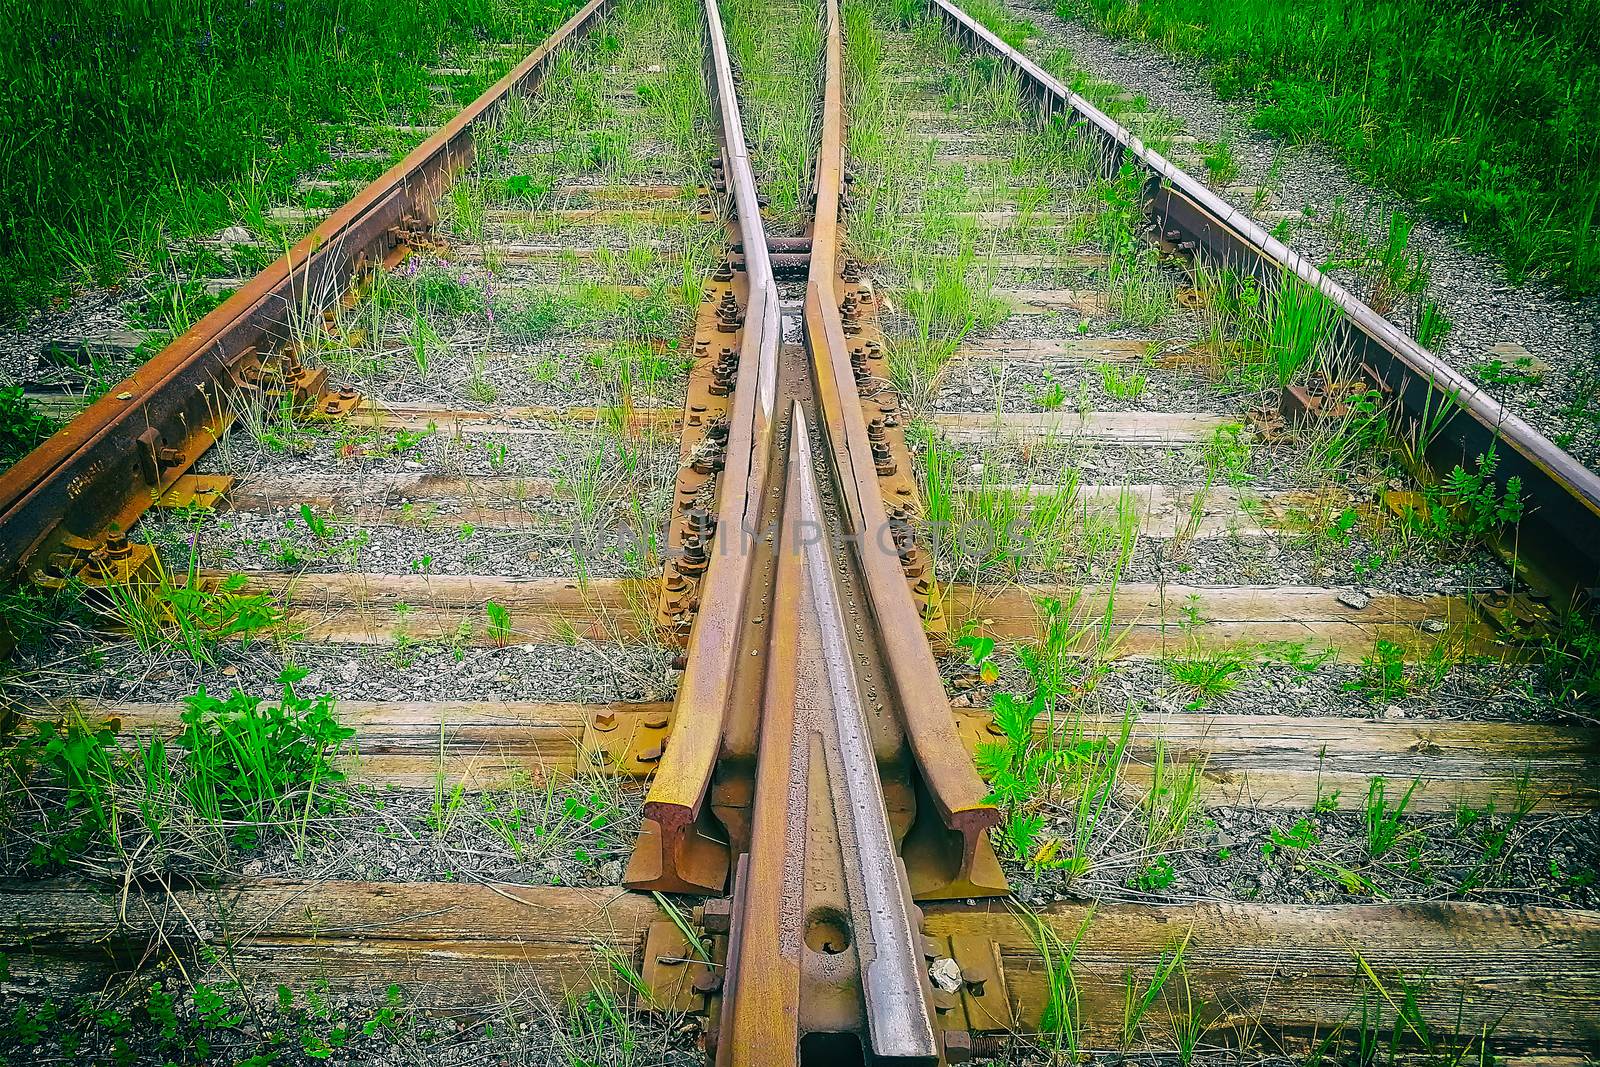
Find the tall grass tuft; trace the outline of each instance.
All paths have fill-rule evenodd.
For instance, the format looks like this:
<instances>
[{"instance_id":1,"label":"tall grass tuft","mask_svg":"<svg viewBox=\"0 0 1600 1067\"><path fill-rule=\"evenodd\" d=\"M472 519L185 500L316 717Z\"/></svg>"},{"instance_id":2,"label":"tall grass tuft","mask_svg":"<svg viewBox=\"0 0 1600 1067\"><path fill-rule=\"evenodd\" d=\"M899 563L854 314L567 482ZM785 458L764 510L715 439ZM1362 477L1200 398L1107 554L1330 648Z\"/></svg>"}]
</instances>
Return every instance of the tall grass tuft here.
<instances>
[{"instance_id":1,"label":"tall grass tuft","mask_svg":"<svg viewBox=\"0 0 1600 1067\"><path fill-rule=\"evenodd\" d=\"M434 102L428 65L486 39L537 41L575 5L568 0L193 0L105 0L94 3L7 4L0 70L0 322L41 304L71 282L114 283L139 262L154 257L170 238L205 232L259 216L262 203L287 195L298 176L328 159L327 149L340 124L407 117L425 123ZM495 71L481 71L450 86L458 104L480 92ZM516 56L509 52L495 62L507 66Z\"/></svg>"},{"instance_id":2,"label":"tall grass tuft","mask_svg":"<svg viewBox=\"0 0 1600 1067\"><path fill-rule=\"evenodd\" d=\"M1358 171L1387 182L1440 218L1464 222L1476 242L1499 253L1512 276L1549 275L1577 294L1600 286L1600 0L1453 3L1444 0L1130 0L1057 0L1062 15L1088 15L1112 34L1145 38L1211 63L1211 79L1222 97L1254 99L1257 125L1292 141L1322 141L1343 155Z\"/></svg>"}]
</instances>

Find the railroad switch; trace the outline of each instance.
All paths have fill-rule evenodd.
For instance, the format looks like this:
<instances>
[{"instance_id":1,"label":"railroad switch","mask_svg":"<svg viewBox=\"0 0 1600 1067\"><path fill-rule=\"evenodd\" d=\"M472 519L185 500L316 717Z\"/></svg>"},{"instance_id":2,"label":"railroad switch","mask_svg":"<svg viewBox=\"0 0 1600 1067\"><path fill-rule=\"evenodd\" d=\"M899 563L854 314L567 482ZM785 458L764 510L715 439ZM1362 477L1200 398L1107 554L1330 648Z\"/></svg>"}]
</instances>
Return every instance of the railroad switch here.
<instances>
[{"instance_id":1,"label":"railroad switch","mask_svg":"<svg viewBox=\"0 0 1600 1067\"><path fill-rule=\"evenodd\" d=\"M849 343L850 364L868 433L868 446L890 520L889 533L900 556L925 631L935 634L947 633L947 622L938 588L932 572L932 558L917 548L911 517L922 512L911 453L904 436L899 399L889 373L878 316L880 304L874 286L857 260L843 258L836 290L840 295L840 315Z\"/></svg>"}]
</instances>

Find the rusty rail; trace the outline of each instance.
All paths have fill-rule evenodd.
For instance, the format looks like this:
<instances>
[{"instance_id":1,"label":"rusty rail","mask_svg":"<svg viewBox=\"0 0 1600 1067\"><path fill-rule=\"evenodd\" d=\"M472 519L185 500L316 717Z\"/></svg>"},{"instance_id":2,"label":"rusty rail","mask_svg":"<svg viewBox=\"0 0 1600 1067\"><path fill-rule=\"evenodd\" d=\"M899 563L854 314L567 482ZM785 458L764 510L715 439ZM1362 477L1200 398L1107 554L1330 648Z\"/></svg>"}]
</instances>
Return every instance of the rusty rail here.
<instances>
[{"instance_id":1,"label":"rusty rail","mask_svg":"<svg viewBox=\"0 0 1600 1067\"><path fill-rule=\"evenodd\" d=\"M800 1051L807 1035L857 1034L876 1062L932 1063L938 1055L917 911L897 851L878 770L870 716L856 672L849 625L836 580L835 546L814 470L810 425L798 400L786 425L791 435L777 569L771 604L780 617L772 630L749 853L740 859L735 885L717 1064L726 1067L824 1062Z\"/></svg>"},{"instance_id":2,"label":"rusty rail","mask_svg":"<svg viewBox=\"0 0 1600 1067\"><path fill-rule=\"evenodd\" d=\"M772 438L780 331L779 302L717 0L704 0L707 76L720 129L722 174L743 255L746 298L737 349L739 371L728 415L726 457L720 482L711 556L701 585L700 605L690 636L677 698L675 739L664 753L644 806L645 826L627 873L627 884L680 892L721 893L732 861L726 831L711 817L709 794L736 699L753 699L751 688L735 686L736 679L749 673L743 662L744 644L764 634L761 612L747 609L757 564L756 537L761 526ZM716 337L696 339L711 344Z\"/></svg>"},{"instance_id":3,"label":"rusty rail","mask_svg":"<svg viewBox=\"0 0 1600 1067\"><path fill-rule=\"evenodd\" d=\"M853 547L867 586L867 599L876 623L886 675L925 790L938 809L939 823L955 840L943 839L930 819L919 824L923 834L907 840L906 851L917 898L962 897L1004 891L1004 880L987 845L987 830L998 820L998 811L984 800L988 792L961 743L935 661L896 552L862 400L852 364L852 344L842 319L841 304L873 304L871 287L844 277L840 215L844 169L842 48L837 0L827 0L828 32L826 41L823 118L815 186L816 205L811 236L811 264L805 304L805 336L841 493L850 521Z\"/></svg>"},{"instance_id":4,"label":"rusty rail","mask_svg":"<svg viewBox=\"0 0 1600 1067\"><path fill-rule=\"evenodd\" d=\"M1458 464L1472 471L1477 457L1493 450L1499 461L1494 477L1503 490L1508 478L1519 478L1527 506L1513 542L1503 545L1543 591L1563 598L1600 587L1600 478L1524 420L1506 409L1463 374L1427 350L1265 230L1005 42L950 0L927 0L961 39L1000 58L1049 109L1068 113L1096 139L1108 171L1114 172L1129 158L1145 172L1144 207L1162 239L1208 261L1252 275L1271 285L1291 275L1320 291L1341 312L1332 341L1395 406L1401 417L1400 432L1435 472L1449 472Z\"/></svg>"},{"instance_id":5,"label":"rusty rail","mask_svg":"<svg viewBox=\"0 0 1600 1067\"><path fill-rule=\"evenodd\" d=\"M720 1067L848 1062L936 1064L978 1030L1006 1029L1006 1021L967 1014L957 994L932 987L928 960L952 954L944 969L997 976L1000 958L988 942L955 948L925 939L917 900L1004 894L1007 885L986 835L999 816L958 735L908 578L918 552L898 535L884 495L910 493L904 440L891 444L885 423L899 402L871 371L883 356L872 288L840 253L843 168L842 47L837 1L828 0L821 138L816 165L816 208L808 238L774 242L791 270L802 256L809 269L803 300L785 304L784 316L802 329L758 345L754 322L759 269L771 270L758 220L741 214L738 238L751 276L737 388L755 391L755 406L732 408L726 477L720 487L717 549L691 635L672 737L646 803L647 822L628 870L629 886L717 893L731 867L729 897L704 907L725 971L703 971L695 988L721 998L706 1040ZM716 0L706 0L707 30L725 135L724 175L736 204L755 192L746 158L725 136L737 127ZM681 930L657 924L646 943L646 974L681 955ZM740 516L753 524L730 546L728 525ZM767 453L755 457L736 451L735 435Z\"/></svg>"},{"instance_id":6,"label":"rusty rail","mask_svg":"<svg viewBox=\"0 0 1600 1067\"><path fill-rule=\"evenodd\" d=\"M605 14L613 0L590 0L521 63L404 158L330 216L287 253L0 477L0 579L40 567L63 546L82 549L101 540L112 523L124 529L176 482L223 433L234 417L231 395L246 379L272 378L276 388L296 390L323 414L347 411L355 397L324 393L323 374L300 367L293 355L273 361L269 357L293 341L297 322L320 321L321 312L341 295L350 278L390 255L409 232L431 223L434 201L445 185L473 159L475 127L494 116L511 94L536 87L555 53Z\"/></svg>"}]
</instances>

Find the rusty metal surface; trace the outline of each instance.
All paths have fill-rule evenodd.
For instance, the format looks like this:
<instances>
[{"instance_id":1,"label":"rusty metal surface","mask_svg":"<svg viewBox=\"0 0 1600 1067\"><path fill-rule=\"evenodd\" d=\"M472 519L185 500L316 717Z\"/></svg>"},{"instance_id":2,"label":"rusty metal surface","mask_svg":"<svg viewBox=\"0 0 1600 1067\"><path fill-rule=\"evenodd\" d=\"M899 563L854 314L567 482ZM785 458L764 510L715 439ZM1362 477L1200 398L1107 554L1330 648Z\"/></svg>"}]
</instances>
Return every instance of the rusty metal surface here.
<instances>
[{"instance_id":1,"label":"rusty metal surface","mask_svg":"<svg viewBox=\"0 0 1600 1067\"><path fill-rule=\"evenodd\" d=\"M904 521L892 522L884 497L908 502L916 490L892 392L885 392L875 293L839 256L843 126L839 8L830 2L816 210L810 237L774 243L781 256L809 256L803 301L796 287L781 305L766 238L752 213L756 185L742 147L716 1L705 0L710 77L724 129L723 178L742 226L734 243L749 277L734 399L729 408L725 467L718 481L717 528L686 655L673 726L626 879L631 887L718 894L732 872L729 900L705 908L707 934L727 934L720 996L710 995L708 1041L720 1065L825 1063L849 1044L871 1062L933 1065L976 1030L1002 1024L1004 1012L971 1010L931 988L928 961L951 950L924 939L915 899L999 894L1007 887L986 835L998 816L957 732L907 574L920 562ZM661 982L678 981L669 935L657 934L648 964ZM770 295L774 329L757 328L757 300ZM985 955L972 970L976 989L999 965ZM661 992L684 1004L680 983Z\"/></svg>"},{"instance_id":2,"label":"rusty metal surface","mask_svg":"<svg viewBox=\"0 0 1600 1067\"><path fill-rule=\"evenodd\" d=\"M873 704L874 744L895 839L904 852L917 898L1004 893L1006 885L986 835L999 816L958 737L922 624L933 598L904 518L891 520L883 496L910 497L914 490L903 436L884 432L894 408L876 407L870 423L862 404L885 404L856 383L882 355L871 288L841 269L839 246L843 128L841 62L837 6L831 4L814 222L810 237L779 242L788 255L809 251L811 266L801 318L807 351L782 361L776 290L749 164L716 1L705 4L709 73L722 129L724 181L741 227L735 248L743 254L749 303L744 309L735 394L728 415L725 468L719 480L716 528L708 565L692 591L699 599L676 704L676 727L645 804L645 821L625 878L628 886L666 891L720 893L735 859L751 842L758 742L770 660L767 633L781 613L772 599L777 563L772 532L780 526L779 487L768 483L767 471L783 469L783 445L771 436L774 396L801 400L823 437L851 546L848 563L860 591L855 630ZM920 605L908 587L906 570L926 593ZM677 574L678 596L691 595ZM696 348L710 336L697 331Z\"/></svg>"},{"instance_id":3,"label":"rusty metal surface","mask_svg":"<svg viewBox=\"0 0 1600 1067\"><path fill-rule=\"evenodd\" d=\"M698 602L675 706L676 727L644 805L645 823L624 879L629 886L679 892L721 893L730 866L729 832L712 817L710 792L734 706L742 695L750 708L758 695L759 675L745 660L746 642L760 642L763 613L747 610L758 561L778 371L779 305L717 1L706 0L704 7L708 82L720 131L722 175L743 261L742 285L745 301L734 313L739 329L736 384L727 411L725 456L718 480L715 521L703 576L694 581ZM715 333L697 331L695 343L718 344ZM734 808L747 806L747 797L737 797Z\"/></svg>"},{"instance_id":4,"label":"rusty metal surface","mask_svg":"<svg viewBox=\"0 0 1600 1067\"><path fill-rule=\"evenodd\" d=\"M839 516L825 514L805 411L797 400L787 424L790 439L773 604L778 619L772 629L750 849L742 863L717 1062L726 1067L801 1062L797 1050L805 1033L859 1033L872 1061L933 1062L937 1056L930 991L922 960L920 922L896 852L843 603L835 576L846 547L835 537Z\"/></svg>"},{"instance_id":5,"label":"rusty metal surface","mask_svg":"<svg viewBox=\"0 0 1600 1067\"><path fill-rule=\"evenodd\" d=\"M1460 372L1430 352L1250 219L988 30L951 0L928 0L958 34L1016 69L1026 87L1053 109L1069 113L1098 139L1108 171L1130 158L1146 171L1145 207L1164 239L1206 259L1275 283L1287 273L1322 292L1342 313L1333 342L1354 363L1371 367L1401 413L1400 437L1415 443L1434 472L1447 473L1459 464L1473 470L1476 458L1494 448L1500 462L1493 476L1502 487L1510 477L1519 477L1527 507L1511 546L1541 585L1559 595L1600 586L1600 477L1498 402Z\"/></svg>"},{"instance_id":6,"label":"rusty metal surface","mask_svg":"<svg viewBox=\"0 0 1600 1067\"><path fill-rule=\"evenodd\" d=\"M0 577L13 575L69 538L94 538L111 523L139 513L186 472L232 420L228 394L254 365L255 349L264 355L291 341L293 317L314 320L341 294L349 277L391 253L400 229L425 223L438 192L472 159L474 126L495 114L509 94L535 86L555 52L600 17L613 0L590 0L535 51L453 119L316 228L312 233L20 462L0 476Z\"/></svg>"},{"instance_id":7,"label":"rusty metal surface","mask_svg":"<svg viewBox=\"0 0 1600 1067\"><path fill-rule=\"evenodd\" d=\"M908 590L880 485L878 467L851 360L849 336L841 312L840 212L843 184L842 54L837 1L829 0L823 116L818 161L810 272L805 305L806 335L826 431L849 520L853 551L862 572L886 679L925 792L936 808L937 819L923 818L904 846L917 898L984 895L1007 891L986 832L998 821L998 811L985 800L988 790L961 744L919 612Z\"/></svg>"}]
</instances>

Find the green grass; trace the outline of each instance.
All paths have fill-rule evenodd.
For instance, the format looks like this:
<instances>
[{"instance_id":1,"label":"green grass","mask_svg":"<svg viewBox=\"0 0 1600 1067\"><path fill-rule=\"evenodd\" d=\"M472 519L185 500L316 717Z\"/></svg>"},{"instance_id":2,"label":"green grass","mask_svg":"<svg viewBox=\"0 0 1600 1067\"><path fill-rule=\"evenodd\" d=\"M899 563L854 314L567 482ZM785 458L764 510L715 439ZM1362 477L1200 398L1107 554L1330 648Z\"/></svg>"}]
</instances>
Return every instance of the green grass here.
<instances>
[{"instance_id":1,"label":"green grass","mask_svg":"<svg viewBox=\"0 0 1600 1067\"><path fill-rule=\"evenodd\" d=\"M185 573L175 576L157 557L155 578L81 589L82 595L93 611L127 633L142 650L150 653L164 648L182 651L197 663L214 664L218 645L227 640L238 640L242 645L277 628L284 620L284 612L270 592L249 592L244 575L234 574L215 582L200 575L197 533L191 542Z\"/></svg>"},{"instance_id":2,"label":"green grass","mask_svg":"<svg viewBox=\"0 0 1600 1067\"><path fill-rule=\"evenodd\" d=\"M60 721L38 721L4 753L7 828L31 844L29 863L42 868L84 862L88 871L101 870L108 852L121 865L160 868L178 859L216 861L233 849L254 849L268 834L292 832L338 799L333 791L344 778L336 762L354 731L337 721L333 696L303 697L294 688L307 672L290 666L280 675L281 693L273 702L235 690L223 699L208 694L203 687L186 701L179 734L169 742L157 736L119 747L113 729L71 712Z\"/></svg>"},{"instance_id":3,"label":"green grass","mask_svg":"<svg viewBox=\"0 0 1600 1067\"><path fill-rule=\"evenodd\" d=\"M178 0L153 6L142 0L108 0L102 3L8 5L7 43L0 55L0 322L60 295L73 283L110 284L145 268L175 238L208 232L239 222L256 228L270 203L286 199L299 175L328 160L328 147L346 123L435 120L430 84L449 81L448 108L468 101L517 56L496 53L491 69L445 80L426 70L442 56L478 50L480 39L536 41L572 7L568 0L418 0L397 4L373 0Z\"/></svg>"},{"instance_id":4,"label":"green grass","mask_svg":"<svg viewBox=\"0 0 1600 1067\"><path fill-rule=\"evenodd\" d=\"M1198 710L1210 698L1227 694L1236 688L1251 665L1244 653L1231 649L1208 649L1197 646L1184 655L1164 662L1164 666L1174 681L1193 692L1195 696L1187 710Z\"/></svg>"},{"instance_id":5,"label":"green grass","mask_svg":"<svg viewBox=\"0 0 1600 1067\"><path fill-rule=\"evenodd\" d=\"M1140 981L1131 969L1124 974L1124 1007L1121 1038L1123 1048L1131 1047L1141 1034L1144 1017L1157 1002L1163 998L1163 992L1172 976L1182 970L1184 957L1192 932L1192 927L1180 941L1161 953L1148 980Z\"/></svg>"},{"instance_id":6,"label":"green grass","mask_svg":"<svg viewBox=\"0 0 1600 1067\"><path fill-rule=\"evenodd\" d=\"M59 428L55 421L38 410L19 385L0 387L0 473L9 468Z\"/></svg>"},{"instance_id":7,"label":"green grass","mask_svg":"<svg viewBox=\"0 0 1600 1067\"><path fill-rule=\"evenodd\" d=\"M1380 776L1369 781L1369 790L1364 809L1364 823L1366 831L1368 855L1374 860L1380 859L1391 851L1404 834L1401 820L1415 793L1421 785L1421 778L1413 780L1398 801L1390 803L1385 780Z\"/></svg>"},{"instance_id":8,"label":"green grass","mask_svg":"<svg viewBox=\"0 0 1600 1067\"><path fill-rule=\"evenodd\" d=\"M1193 55L1210 64L1212 82L1223 97L1253 99L1256 125L1289 140L1326 142L1361 172L1411 197L1436 217L1463 223L1476 243L1499 253L1512 277L1547 274L1578 294L1600 287L1600 151L1600 0L1506 4L1480 0L1315 0L1294 4L1265 0L1059 0L1062 15L1087 16L1114 35L1148 38L1170 51Z\"/></svg>"},{"instance_id":9,"label":"green grass","mask_svg":"<svg viewBox=\"0 0 1600 1067\"><path fill-rule=\"evenodd\" d=\"M1165 738L1158 736L1153 743L1150 784L1142 804L1146 820L1145 848L1154 851L1183 838L1193 817L1201 808L1200 801L1204 783L1204 761L1182 764L1169 753Z\"/></svg>"},{"instance_id":10,"label":"green grass","mask_svg":"<svg viewBox=\"0 0 1600 1067\"><path fill-rule=\"evenodd\" d=\"M799 232L810 210L811 165L820 128L819 101L824 37L819 7L758 5L749 0L730 0L721 7L729 50L739 75L740 106L753 168L762 193L769 200L764 214L770 227L780 232Z\"/></svg>"},{"instance_id":11,"label":"green grass","mask_svg":"<svg viewBox=\"0 0 1600 1067\"><path fill-rule=\"evenodd\" d=\"M1093 916L1092 906L1069 943L1042 917L1032 912L1012 899L1009 903L1028 933L1040 958L1044 982L1044 1000L1038 1025L1039 1043L1064 1056L1070 1062L1076 1059L1084 1021L1080 1012L1079 990L1073 968L1076 952L1083 943Z\"/></svg>"}]
</instances>

